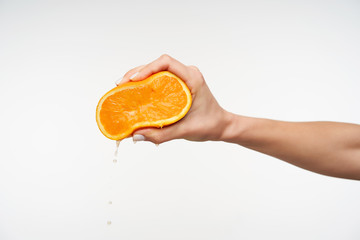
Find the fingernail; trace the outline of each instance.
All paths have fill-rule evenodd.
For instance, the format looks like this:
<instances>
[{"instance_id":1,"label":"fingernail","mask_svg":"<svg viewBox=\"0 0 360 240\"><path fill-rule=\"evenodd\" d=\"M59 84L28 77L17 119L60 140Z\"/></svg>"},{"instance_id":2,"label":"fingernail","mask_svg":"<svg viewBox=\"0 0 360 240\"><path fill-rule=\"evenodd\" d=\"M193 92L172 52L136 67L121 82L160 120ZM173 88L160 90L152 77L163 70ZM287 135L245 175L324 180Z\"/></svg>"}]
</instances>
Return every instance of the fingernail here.
<instances>
[{"instance_id":1,"label":"fingernail","mask_svg":"<svg viewBox=\"0 0 360 240\"><path fill-rule=\"evenodd\" d=\"M114 82L116 83L114 84L119 85L120 84L122 79L124 78L122 77L120 78Z\"/></svg>"},{"instance_id":2,"label":"fingernail","mask_svg":"<svg viewBox=\"0 0 360 240\"><path fill-rule=\"evenodd\" d=\"M139 72L137 72L133 74L130 78L131 80L137 76Z\"/></svg>"},{"instance_id":3,"label":"fingernail","mask_svg":"<svg viewBox=\"0 0 360 240\"><path fill-rule=\"evenodd\" d=\"M135 134L134 136L133 134L133 142L135 143L139 141L144 141L145 139L145 137L144 136L139 134Z\"/></svg>"}]
</instances>

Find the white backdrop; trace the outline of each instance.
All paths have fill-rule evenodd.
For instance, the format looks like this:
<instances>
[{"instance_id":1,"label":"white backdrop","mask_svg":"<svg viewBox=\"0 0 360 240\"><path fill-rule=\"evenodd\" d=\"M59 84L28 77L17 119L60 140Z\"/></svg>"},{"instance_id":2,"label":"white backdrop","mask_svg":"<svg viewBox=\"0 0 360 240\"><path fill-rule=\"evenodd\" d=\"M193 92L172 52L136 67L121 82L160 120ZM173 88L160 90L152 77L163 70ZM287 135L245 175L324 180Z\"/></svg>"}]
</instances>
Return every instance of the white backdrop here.
<instances>
[{"instance_id":1,"label":"white backdrop","mask_svg":"<svg viewBox=\"0 0 360 240\"><path fill-rule=\"evenodd\" d=\"M198 65L213 93L223 107L238 114L292 121L327 120L360 123L359 103L360 99L360 5L358 1L175 1L34 1L1 0L0 5L0 144L0 240L83 239L123 239L127 240L168 239L327 239L360 239L360 182L327 177L303 170L268 156L231 144L220 142L195 143L179 140L165 143L157 147L150 143L133 144L129 138L120 144L121 159L116 165L112 161L115 143L105 138L98 130L95 119L95 108L100 97L114 85L114 81L132 67L151 61L166 52L186 64Z\"/></svg>"}]
</instances>

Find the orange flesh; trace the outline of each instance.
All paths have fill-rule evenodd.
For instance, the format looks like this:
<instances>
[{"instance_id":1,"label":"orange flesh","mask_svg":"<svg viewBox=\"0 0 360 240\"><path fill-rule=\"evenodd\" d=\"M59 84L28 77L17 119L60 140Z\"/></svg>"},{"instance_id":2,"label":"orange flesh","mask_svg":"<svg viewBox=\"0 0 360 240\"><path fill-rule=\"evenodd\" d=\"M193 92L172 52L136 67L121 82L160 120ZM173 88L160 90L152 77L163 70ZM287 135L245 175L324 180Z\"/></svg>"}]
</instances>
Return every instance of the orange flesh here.
<instances>
[{"instance_id":1,"label":"orange flesh","mask_svg":"<svg viewBox=\"0 0 360 240\"><path fill-rule=\"evenodd\" d=\"M127 132L133 126L138 123L143 123L143 126L151 126L151 123L171 118L182 113L183 109L187 107L188 101L188 97L182 86L176 78L167 75L163 75L153 79L147 84L139 85L134 88L125 88L115 92L104 100L98 113L101 120L101 124L107 133L115 136L120 134L118 133Z\"/></svg>"}]
</instances>

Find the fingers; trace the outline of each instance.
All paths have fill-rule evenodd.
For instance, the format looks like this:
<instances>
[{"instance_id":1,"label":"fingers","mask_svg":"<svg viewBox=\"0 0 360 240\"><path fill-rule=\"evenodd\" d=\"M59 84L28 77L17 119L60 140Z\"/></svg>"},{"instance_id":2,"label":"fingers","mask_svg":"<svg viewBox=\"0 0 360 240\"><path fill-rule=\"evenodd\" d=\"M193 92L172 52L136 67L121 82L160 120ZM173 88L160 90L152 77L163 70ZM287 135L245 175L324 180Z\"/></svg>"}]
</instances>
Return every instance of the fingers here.
<instances>
[{"instance_id":1,"label":"fingers","mask_svg":"<svg viewBox=\"0 0 360 240\"><path fill-rule=\"evenodd\" d=\"M177 129L175 125L171 125L173 126L169 126L162 128L146 128L138 130L134 132L133 137L134 142L141 141L149 141L158 144L175 139L179 138Z\"/></svg>"},{"instance_id":2,"label":"fingers","mask_svg":"<svg viewBox=\"0 0 360 240\"><path fill-rule=\"evenodd\" d=\"M118 85L131 81L129 80L132 80L132 76L133 76L141 70L145 65L141 65L141 66L136 67L128 71L123 77L119 79L115 82L117 86Z\"/></svg>"},{"instance_id":3,"label":"fingers","mask_svg":"<svg viewBox=\"0 0 360 240\"><path fill-rule=\"evenodd\" d=\"M137 75L132 78L133 81L137 81L142 80L155 73L162 71L169 71L173 73L179 77L186 82L189 78L188 67L171 57L165 54L160 57L142 68Z\"/></svg>"},{"instance_id":4,"label":"fingers","mask_svg":"<svg viewBox=\"0 0 360 240\"><path fill-rule=\"evenodd\" d=\"M200 72L197 67L193 66L186 66L180 62L166 54L164 54L154 61L146 65L142 65L132 69L125 74L122 78L116 81L116 86L130 81L139 81L144 79L155 73L162 71L169 71L173 73L182 79L186 83L191 86L190 78L195 74L191 74L195 72L201 73Z\"/></svg>"}]
</instances>

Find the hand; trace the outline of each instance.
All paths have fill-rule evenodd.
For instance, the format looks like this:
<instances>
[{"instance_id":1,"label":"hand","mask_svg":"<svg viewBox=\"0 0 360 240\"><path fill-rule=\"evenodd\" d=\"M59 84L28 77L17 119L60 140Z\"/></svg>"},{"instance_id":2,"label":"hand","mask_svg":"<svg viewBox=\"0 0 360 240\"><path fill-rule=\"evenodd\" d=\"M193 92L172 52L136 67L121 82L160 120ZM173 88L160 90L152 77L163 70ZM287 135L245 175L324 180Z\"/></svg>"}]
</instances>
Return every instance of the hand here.
<instances>
[{"instance_id":1,"label":"hand","mask_svg":"<svg viewBox=\"0 0 360 240\"><path fill-rule=\"evenodd\" d=\"M151 63L134 68L125 74L119 85L129 81L140 81L155 73L162 71L170 71L182 79L186 83L190 90L192 95L193 101L191 108L185 117L179 121L173 124L160 129L156 128L145 128L137 130L133 133L133 140L144 140L159 144L174 139L185 139L193 141L220 140L222 134L225 128L228 114L224 109L220 107L216 100L210 91L199 69L194 66L186 66L168 55L163 55Z\"/></svg>"}]
</instances>

